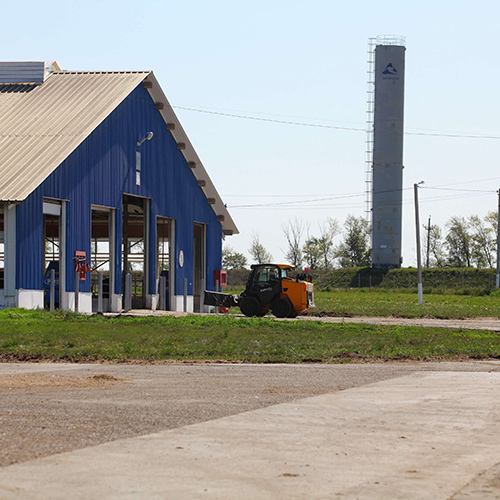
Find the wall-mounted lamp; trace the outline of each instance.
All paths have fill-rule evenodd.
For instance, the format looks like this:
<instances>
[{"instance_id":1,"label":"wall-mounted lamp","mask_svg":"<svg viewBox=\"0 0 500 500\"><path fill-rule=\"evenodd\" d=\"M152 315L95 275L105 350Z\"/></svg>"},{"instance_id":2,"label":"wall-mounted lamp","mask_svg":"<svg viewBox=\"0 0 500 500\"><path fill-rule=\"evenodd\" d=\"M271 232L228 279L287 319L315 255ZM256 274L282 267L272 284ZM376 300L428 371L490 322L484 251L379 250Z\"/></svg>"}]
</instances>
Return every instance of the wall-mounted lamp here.
<instances>
[{"instance_id":1,"label":"wall-mounted lamp","mask_svg":"<svg viewBox=\"0 0 500 500\"><path fill-rule=\"evenodd\" d=\"M148 141L152 139L154 134L152 133L154 132L150 131L141 139L137 142L137 147L141 146L147 139Z\"/></svg>"},{"instance_id":2,"label":"wall-mounted lamp","mask_svg":"<svg viewBox=\"0 0 500 500\"><path fill-rule=\"evenodd\" d=\"M141 154L139 150L137 149L136 151L136 185L140 185L141 181L140 177L141 167ZM148 141L152 139L154 135L152 131L150 131L141 139L137 142L137 147L138 148L147 140L149 140Z\"/></svg>"}]
</instances>

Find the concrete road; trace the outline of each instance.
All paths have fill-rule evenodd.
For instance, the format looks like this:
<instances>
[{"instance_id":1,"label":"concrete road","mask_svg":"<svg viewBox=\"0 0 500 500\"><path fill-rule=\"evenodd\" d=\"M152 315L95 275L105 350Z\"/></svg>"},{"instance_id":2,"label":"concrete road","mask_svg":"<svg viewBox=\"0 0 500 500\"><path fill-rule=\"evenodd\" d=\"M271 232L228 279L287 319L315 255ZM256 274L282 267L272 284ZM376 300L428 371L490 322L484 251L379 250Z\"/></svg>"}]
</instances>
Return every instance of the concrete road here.
<instances>
[{"instance_id":1,"label":"concrete road","mask_svg":"<svg viewBox=\"0 0 500 500\"><path fill-rule=\"evenodd\" d=\"M434 363L358 365L160 365L156 366L39 364L0 364L0 457L5 465L0 470L0 499L176 498L417 498L500 498L500 362L472 363ZM8 443L13 440L22 452L17 455Z\"/></svg>"}]
</instances>

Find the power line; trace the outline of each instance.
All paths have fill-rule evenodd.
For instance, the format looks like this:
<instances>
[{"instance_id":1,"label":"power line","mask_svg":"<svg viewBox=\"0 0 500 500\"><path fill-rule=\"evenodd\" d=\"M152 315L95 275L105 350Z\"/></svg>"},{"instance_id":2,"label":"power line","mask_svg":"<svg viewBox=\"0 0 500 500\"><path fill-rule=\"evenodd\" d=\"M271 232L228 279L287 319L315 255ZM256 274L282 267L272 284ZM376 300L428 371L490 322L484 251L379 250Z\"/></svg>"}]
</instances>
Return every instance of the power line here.
<instances>
[{"instance_id":1,"label":"power line","mask_svg":"<svg viewBox=\"0 0 500 500\"><path fill-rule=\"evenodd\" d=\"M358 192L346 193L312 193L290 194L241 194L243 193L235 194L223 194L224 197L248 197L265 198L269 197L273 198L292 197L344 197L361 196L365 193L357 191ZM500 177L494 177L483 179L469 180L457 183L442 184L435 186L423 185L419 187L422 189L433 189L438 190L440 189L461 192L459 191L482 192L497 192L497 190L474 190L450 188L446 187L464 184L468 184L493 180L500 179ZM401 188L389 190L376 191L375 194L394 192L413 189L410 186Z\"/></svg>"},{"instance_id":2,"label":"power line","mask_svg":"<svg viewBox=\"0 0 500 500\"><path fill-rule=\"evenodd\" d=\"M201 113L243 119L290 125L311 127L316 128L330 129L361 132L366 132L366 128L347 127L301 122L281 120L245 115L212 111L204 109L180 106L170 106L175 109L179 109ZM494 135L464 134L459 133L425 132L409 132L407 131L403 134L410 136L419 136L440 137L457 138L480 139L487 139L500 140L500 136Z\"/></svg>"},{"instance_id":3,"label":"power line","mask_svg":"<svg viewBox=\"0 0 500 500\"><path fill-rule=\"evenodd\" d=\"M222 194L223 198L235 197L240 198L284 198L323 197L332 197L341 196L337 194L327 193L307 194L303 193L301 194L282 194L284 195L276 194ZM363 196L364 193L357 192L355 193L346 193L342 196Z\"/></svg>"},{"instance_id":4,"label":"power line","mask_svg":"<svg viewBox=\"0 0 500 500\"><path fill-rule=\"evenodd\" d=\"M497 140L500 139L500 136L490 135L457 134L455 133L446 133L414 132L405 132L404 135L420 136L441 137L458 138L481 139L493 139Z\"/></svg>"},{"instance_id":5,"label":"power line","mask_svg":"<svg viewBox=\"0 0 500 500\"><path fill-rule=\"evenodd\" d=\"M496 193L496 190L481 190L461 189L451 188L441 187L437 187L421 186L422 189L436 190L449 191L464 192L491 193Z\"/></svg>"},{"instance_id":6,"label":"power line","mask_svg":"<svg viewBox=\"0 0 500 500\"><path fill-rule=\"evenodd\" d=\"M299 202L293 205L268 205L264 204L260 205L238 205L232 206L228 205L228 209L233 210L239 209L250 210L278 211L297 210L301 210L305 211L312 210L334 210L363 208L365 203L350 203L314 205L305 205ZM466 195L462 194L458 195L439 197L424 198L420 200L421 204L450 201L452 200L477 197L484 195L481 193L474 193ZM383 205L387 206L394 206L409 205L413 204L413 200L409 199L401 202L388 202Z\"/></svg>"},{"instance_id":7,"label":"power line","mask_svg":"<svg viewBox=\"0 0 500 500\"><path fill-rule=\"evenodd\" d=\"M315 121L336 122L353 124L360 125L360 126L365 124L365 122L352 121L346 120L339 120L328 118L308 117L310 116L293 115L276 113L262 112L263 111L255 112L246 110L236 109L221 108L208 106L204 106L201 108L195 105L190 105L185 107L187 109L199 109L214 110L222 112L237 113L241 113L245 115L254 114L270 116L291 118L305 120ZM182 107L178 106L170 106L175 108L183 109Z\"/></svg>"},{"instance_id":8,"label":"power line","mask_svg":"<svg viewBox=\"0 0 500 500\"><path fill-rule=\"evenodd\" d=\"M265 203L242 205L228 205L228 208L249 208L264 207L289 206L297 204L315 203L325 201L329 201L350 198L362 197L366 193L361 193L346 195L336 195L328 197L309 200L302 199L300 200L280 202L269 203ZM379 194L399 192L411 189L412 188L402 188L402 189L379 191L373 194Z\"/></svg>"},{"instance_id":9,"label":"power line","mask_svg":"<svg viewBox=\"0 0 500 500\"><path fill-rule=\"evenodd\" d=\"M332 129L352 131L358 131L365 132L364 128L345 127L329 125L314 124L310 123L289 121L258 117L219 112L186 107L176 106L172 106L173 108L215 115L251 120L260 121L290 125L305 126L317 128Z\"/></svg>"},{"instance_id":10,"label":"power line","mask_svg":"<svg viewBox=\"0 0 500 500\"><path fill-rule=\"evenodd\" d=\"M316 205L318 203L327 201L342 200L364 196L364 192L355 194L343 195L335 195L323 198L294 200L280 202L237 205L232 205L228 204L228 209L260 209L273 210L303 208L301 209L352 208L361 206L360 203ZM470 193L468 194L459 194L446 196L430 197L422 197L421 203L452 200L466 198L481 196L485 193L497 193L493 190L476 190L424 187L423 185L421 189L436 190L441 190L459 193ZM404 205L414 203L411 199L400 201L389 201L384 203L384 205ZM379 194L392 193L411 190L411 187L401 189L381 191L378 191L374 194ZM252 195L255 196L264 196L269 197L275 195Z\"/></svg>"},{"instance_id":11,"label":"power line","mask_svg":"<svg viewBox=\"0 0 500 500\"><path fill-rule=\"evenodd\" d=\"M444 184L436 186L434 187L452 186L466 184L467 184L490 181L495 180L499 180L500 178L500 177L493 177L489 178L479 179L473 180L469 180L460 182Z\"/></svg>"}]
</instances>

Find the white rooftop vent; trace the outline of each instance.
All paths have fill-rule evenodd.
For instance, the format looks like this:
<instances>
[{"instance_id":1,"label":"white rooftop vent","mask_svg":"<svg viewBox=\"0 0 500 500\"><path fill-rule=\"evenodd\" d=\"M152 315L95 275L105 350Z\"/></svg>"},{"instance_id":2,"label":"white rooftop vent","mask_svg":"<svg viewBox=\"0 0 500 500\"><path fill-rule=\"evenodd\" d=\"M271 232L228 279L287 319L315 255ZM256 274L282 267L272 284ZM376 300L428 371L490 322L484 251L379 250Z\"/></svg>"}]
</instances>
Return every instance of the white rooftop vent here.
<instances>
[{"instance_id":1,"label":"white rooftop vent","mask_svg":"<svg viewBox=\"0 0 500 500\"><path fill-rule=\"evenodd\" d=\"M9 61L7 62L0 62L0 84L17 84L38 83L42 83L55 71L61 71L56 61L25 61L23 62Z\"/></svg>"}]
</instances>

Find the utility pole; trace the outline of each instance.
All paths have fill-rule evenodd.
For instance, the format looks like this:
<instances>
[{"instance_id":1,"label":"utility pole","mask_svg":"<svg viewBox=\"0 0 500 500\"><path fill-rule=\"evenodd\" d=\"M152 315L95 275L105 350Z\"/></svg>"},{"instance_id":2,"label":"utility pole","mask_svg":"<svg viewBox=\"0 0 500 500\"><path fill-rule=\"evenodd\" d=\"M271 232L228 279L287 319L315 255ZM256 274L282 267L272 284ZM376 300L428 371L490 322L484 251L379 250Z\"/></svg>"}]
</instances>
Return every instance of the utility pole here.
<instances>
[{"instance_id":1,"label":"utility pole","mask_svg":"<svg viewBox=\"0 0 500 500\"><path fill-rule=\"evenodd\" d=\"M500 189L497 191L498 195L498 200L497 223L497 249L496 270L496 289L500 288Z\"/></svg>"},{"instance_id":2,"label":"utility pole","mask_svg":"<svg viewBox=\"0 0 500 500\"><path fill-rule=\"evenodd\" d=\"M430 245L430 240L431 220L431 216L429 216L428 225L426 228L427 232L427 240L426 259L426 263L425 267L428 268L429 268Z\"/></svg>"},{"instance_id":3,"label":"utility pole","mask_svg":"<svg viewBox=\"0 0 500 500\"><path fill-rule=\"evenodd\" d=\"M414 191L415 211L416 233L417 264L418 284L418 303L423 304L422 274L421 255L420 229L419 215L418 196L418 185L423 183L425 181L423 181L414 184Z\"/></svg>"}]
</instances>

